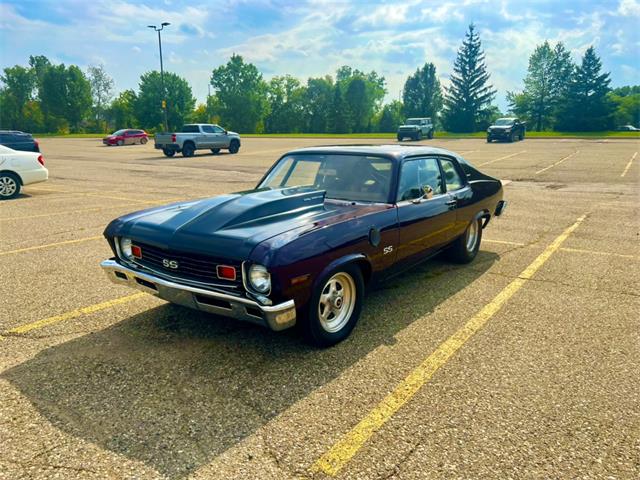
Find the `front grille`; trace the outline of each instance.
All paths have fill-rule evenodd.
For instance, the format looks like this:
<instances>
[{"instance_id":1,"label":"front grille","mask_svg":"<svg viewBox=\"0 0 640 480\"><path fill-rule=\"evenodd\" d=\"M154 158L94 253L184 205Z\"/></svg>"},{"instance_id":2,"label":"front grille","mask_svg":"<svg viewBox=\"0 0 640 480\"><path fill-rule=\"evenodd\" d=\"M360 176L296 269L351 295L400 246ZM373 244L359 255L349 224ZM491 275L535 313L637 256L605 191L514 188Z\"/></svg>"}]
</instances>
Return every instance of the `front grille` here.
<instances>
[{"instance_id":1,"label":"front grille","mask_svg":"<svg viewBox=\"0 0 640 480\"><path fill-rule=\"evenodd\" d=\"M170 276L196 282L225 287L241 288L242 282L241 262L223 259L206 255L183 252L161 248L138 242L133 243L142 249L142 259L135 258L134 262L140 265ZM226 265L236 268L236 280L232 281L218 278L216 270L218 265ZM175 269L166 265L177 265Z\"/></svg>"}]
</instances>

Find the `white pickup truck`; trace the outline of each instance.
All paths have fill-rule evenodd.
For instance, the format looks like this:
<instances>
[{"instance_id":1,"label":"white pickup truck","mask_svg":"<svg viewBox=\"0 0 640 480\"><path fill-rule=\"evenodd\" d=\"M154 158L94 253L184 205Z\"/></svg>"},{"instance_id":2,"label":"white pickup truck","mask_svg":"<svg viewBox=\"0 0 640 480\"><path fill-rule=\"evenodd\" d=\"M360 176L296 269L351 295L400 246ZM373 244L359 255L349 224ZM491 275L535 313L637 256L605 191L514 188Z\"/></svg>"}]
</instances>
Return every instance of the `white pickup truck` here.
<instances>
[{"instance_id":1,"label":"white pickup truck","mask_svg":"<svg viewBox=\"0 0 640 480\"><path fill-rule=\"evenodd\" d=\"M228 131L217 125L213 124L187 124L182 127L181 132L171 133L159 133L155 135L155 148L162 150L165 156L170 157L174 156L176 152L182 152L183 157L189 157L193 156L196 150L208 149L215 154L219 153L221 149L228 149L230 153L234 154L238 152L240 148L240 137L238 133Z\"/></svg>"}]
</instances>

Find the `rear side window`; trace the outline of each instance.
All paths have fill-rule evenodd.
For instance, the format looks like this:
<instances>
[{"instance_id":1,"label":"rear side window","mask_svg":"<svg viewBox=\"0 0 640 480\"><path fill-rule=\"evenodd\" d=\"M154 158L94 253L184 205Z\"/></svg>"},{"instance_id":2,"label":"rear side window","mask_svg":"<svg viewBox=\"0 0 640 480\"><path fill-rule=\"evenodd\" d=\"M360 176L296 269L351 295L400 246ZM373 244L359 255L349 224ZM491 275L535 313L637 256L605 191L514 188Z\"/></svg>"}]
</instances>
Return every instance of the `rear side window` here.
<instances>
[{"instance_id":1,"label":"rear side window","mask_svg":"<svg viewBox=\"0 0 640 480\"><path fill-rule=\"evenodd\" d=\"M182 133L199 133L200 130L199 129L198 125L184 125L182 129Z\"/></svg>"},{"instance_id":2,"label":"rear side window","mask_svg":"<svg viewBox=\"0 0 640 480\"><path fill-rule=\"evenodd\" d=\"M464 186L462 179L459 174L452 161L447 159L440 159L443 171L445 176L445 180L447 191L451 191L459 189Z\"/></svg>"}]
</instances>

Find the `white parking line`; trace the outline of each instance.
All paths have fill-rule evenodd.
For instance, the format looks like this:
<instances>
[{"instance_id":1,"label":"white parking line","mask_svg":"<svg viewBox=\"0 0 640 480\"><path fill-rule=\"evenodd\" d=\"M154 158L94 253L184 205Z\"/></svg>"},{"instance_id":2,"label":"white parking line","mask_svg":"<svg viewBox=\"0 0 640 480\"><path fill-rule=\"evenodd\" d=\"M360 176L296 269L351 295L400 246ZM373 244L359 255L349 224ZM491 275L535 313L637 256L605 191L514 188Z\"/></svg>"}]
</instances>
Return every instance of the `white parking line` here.
<instances>
[{"instance_id":1,"label":"white parking line","mask_svg":"<svg viewBox=\"0 0 640 480\"><path fill-rule=\"evenodd\" d=\"M516 156L526 152L526 149L522 151L518 152L501 157L498 158L490 161L479 164L478 166L482 166L490 164Z\"/></svg>"},{"instance_id":2,"label":"white parking line","mask_svg":"<svg viewBox=\"0 0 640 480\"><path fill-rule=\"evenodd\" d=\"M576 150L576 151L569 155L556 162L551 165L540 170L535 172L536 175L541 173L558 165L568 159L578 154L580 150Z\"/></svg>"},{"instance_id":3,"label":"white parking line","mask_svg":"<svg viewBox=\"0 0 640 480\"><path fill-rule=\"evenodd\" d=\"M635 152L629 161L621 175L621 177L624 177L627 173L630 168L633 161L636 157L638 154L638 152Z\"/></svg>"}]
</instances>

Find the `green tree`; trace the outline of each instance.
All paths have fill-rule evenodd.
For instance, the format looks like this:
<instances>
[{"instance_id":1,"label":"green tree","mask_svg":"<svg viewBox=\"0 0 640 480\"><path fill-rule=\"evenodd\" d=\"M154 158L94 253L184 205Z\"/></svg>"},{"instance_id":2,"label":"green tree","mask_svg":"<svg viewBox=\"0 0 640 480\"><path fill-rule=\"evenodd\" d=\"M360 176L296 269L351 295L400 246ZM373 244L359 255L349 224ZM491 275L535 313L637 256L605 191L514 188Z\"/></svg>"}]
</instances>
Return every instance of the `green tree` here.
<instances>
[{"instance_id":1,"label":"green tree","mask_svg":"<svg viewBox=\"0 0 640 480\"><path fill-rule=\"evenodd\" d=\"M227 64L214 69L211 78L211 84L220 103L222 120L228 128L244 133L251 133L259 130L268 111L269 105L267 98L267 86L256 66L250 63L245 63L242 57L238 55L233 55Z\"/></svg>"},{"instance_id":2,"label":"green tree","mask_svg":"<svg viewBox=\"0 0 640 480\"><path fill-rule=\"evenodd\" d=\"M104 121L106 108L113 95L114 81L106 72L102 64L97 66L88 66L87 73L91 88L91 92L93 100L94 116L96 123L97 131L103 131L105 126L100 124Z\"/></svg>"},{"instance_id":3,"label":"green tree","mask_svg":"<svg viewBox=\"0 0 640 480\"><path fill-rule=\"evenodd\" d=\"M41 100L41 93L44 76L47 71L52 65L50 61L47 57L40 55L35 56L29 56L29 65L31 70L35 77L35 80L37 92L37 96L38 100Z\"/></svg>"},{"instance_id":4,"label":"green tree","mask_svg":"<svg viewBox=\"0 0 640 480\"><path fill-rule=\"evenodd\" d=\"M330 123L331 114L334 98L334 83L332 77L328 75L324 77L314 78L308 78L303 101L305 110L305 116L307 120L307 126L306 130L313 133L324 133L330 130Z\"/></svg>"},{"instance_id":5,"label":"green tree","mask_svg":"<svg viewBox=\"0 0 640 480\"><path fill-rule=\"evenodd\" d=\"M404 85L403 95L404 113L406 117L431 117L435 122L438 117L443 104L442 89L436 73L436 67L431 63L426 63L423 67L416 70L414 74L409 76Z\"/></svg>"},{"instance_id":6,"label":"green tree","mask_svg":"<svg viewBox=\"0 0 640 480\"><path fill-rule=\"evenodd\" d=\"M568 131L596 131L607 130L612 126L614 105L608 96L610 90L610 74L601 72L603 66L592 45L586 50L580 65L576 67L565 96L558 111L557 126L559 130Z\"/></svg>"},{"instance_id":7,"label":"green tree","mask_svg":"<svg viewBox=\"0 0 640 480\"><path fill-rule=\"evenodd\" d=\"M112 102L107 112L110 126L114 129L125 128L131 128L140 125L136 118L135 110L137 101L137 94L132 90L125 90L118 95Z\"/></svg>"},{"instance_id":8,"label":"green tree","mask_svg":"<svg viewBox=\"0 0 640 480\"><path fill-rule=\"evenodd\" d=\"M334 90L330 114L330 122L329 126L332 133L351 133L352 129L352 120L351 113L349 109L349 106L345 100L341 89L337 84Z\"/></svg>"},{"instance_id":9,"label":"green tree","mask_svg":"<svg viewBox=\"0 0 640 480\"><path fill-rule=\"evenodd\" d=\"M89 82L82 71L77 66L72 65L67 68L64 64L48 67L44 74L42 82L42 89L40 93L41 107L45 117L45 122L49 131L64 131L69 124L75 131L79 131L82 123L86 117L92 104L91 89Z\"/></svg>"},{"instance_id":10,"label":"green tree","mask_svg":"<svg viewBox=\"0 0 640 480\"><path fill-rule=\"evenodd\" d=\"M28 102L32 99L32 95L35 85L35 79L30 69L17 65L13 67L8 67L3 70L3 75L0 75L0 80L4 85L1 91L2 99L2 109L0 113L0 123L3 127L11 129L25 129L24 114L24 110Z\"/></svg>"},{"instance_id":11,"label":"green tree","mask_svg":"<svg viewBox=\"0 0 640 480\"><path fill-rule=\"evenodd\" d=\"M341 90L342 99L348 107L348 115L343 119L337 120L350 122L346 129L355 132L364 132L370 130L374 117L381 107L383 99L386 93L385 80L374 71L366 73L348 66L341 66L336 73L336 87ZM334 92L334 104L337 98Z\"/></svg>"},{"instance_id":12,"label":"green tree","mask_svg":"<svg viewBox=\"0 0 640 480\"><path fill-rule=\"evenodd\" d=\"M615 127L631 124L637 127L640 125L640 91L637 93L629 93L621 95L615 91L620 92L620 88L614 91L609 93L609 99L615 106L615 110L613 115Z\"/></svg>"},{"instance_id":13,"label":"green tree","mask_svg":"<svg viewBox=\"0 0 640 480\"><path fill-rule=\"evenodd\" d=\"M377 131L387 133L396 132L398 127L404 120L403 112L404 108L402 102L395 100L383 107L377 123Z\"/></svg>"},{"instance_id":14,"label":"green tree","mask_svg":"<svg viewBox=\"0 0 640 480\"><path fill-rule=\"evenodd\" d=\"M563 105L564 100L568 95L573 73L575 69L575 65L572 60L571 55L562 42L558 42L554 47L553 56L553 61L551 73L550 89L553 93L552 100L554 117L553 122L554 128L556 128L559 111Z\"/></svg>"},{"instance_id":15,"label":"green tree","mask_svg":"<svg viewBox=\"0 0 640 480\"><path fill-rule=\"evenodd\" d=\"M472 23L466 34L462 46L458 51L451 77L451 84L446 93L444 102L445 106L444 121L446 128L453 132L472 132L477 130L479 121L495 96L496 92L488 82L490 76L486 69L484 53L481 47L481 42Z\"/></svg>"},{"instance_id":16,"label":"green tree","mask_svg":"<svg viewBox=\"0 0 640 480\"><path fill-rule=\"evenodd\" d=\"M304 127L304 110L305 88L301 85L299 80L289 75L277 76L270 80L268 87L267 95L270 107L268 115L265 120L265 131L269 133L296 133L301 131Z\"/></svg>"},{"instance_id":17,"label":"green tree","mask_svg":"<svg viewBox=\"0 0 640 480\"><path fill-rule=\"evenodd\" d=\"M143 74L140 78L139 91L136 98L135 105L136 116L142 127L149 129L161 129L164 121L162 105L162 101L165 96L162 93L162 82L160 72L156 71L151 71ZM190 117L195 107L196 102L189 84L185 79L172 72L164 72L164 83L167 94L166 96L168 123L169 130L175 130L183 125Z\"/></svg>"}]
</instances>

